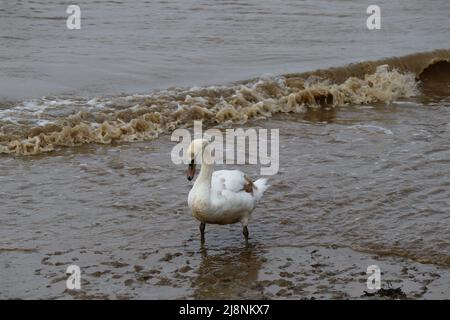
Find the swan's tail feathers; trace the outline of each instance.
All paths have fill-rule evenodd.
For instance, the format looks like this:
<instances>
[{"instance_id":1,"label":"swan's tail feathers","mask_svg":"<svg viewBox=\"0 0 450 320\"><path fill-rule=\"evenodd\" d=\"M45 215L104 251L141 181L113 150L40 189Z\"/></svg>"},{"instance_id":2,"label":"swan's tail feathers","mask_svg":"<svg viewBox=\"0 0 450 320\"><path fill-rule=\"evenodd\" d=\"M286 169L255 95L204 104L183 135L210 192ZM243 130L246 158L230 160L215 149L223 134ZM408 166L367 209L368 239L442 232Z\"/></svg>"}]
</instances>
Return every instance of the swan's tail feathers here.
<instances>
[{"instance_id":1,"label":"swan's tail feathers","mask_svg":"<svg viewBox=\"0 0 450 320\"><path fill-rule=\"evenodd\" d=\"M254 196L257 202L258 201L262 198L262 197L265 191L266 191L269 186L267 183L268 180L265 178L260 178L254 182L254 186L256 187L254 191Z\"/></svg>"}]
</instances>

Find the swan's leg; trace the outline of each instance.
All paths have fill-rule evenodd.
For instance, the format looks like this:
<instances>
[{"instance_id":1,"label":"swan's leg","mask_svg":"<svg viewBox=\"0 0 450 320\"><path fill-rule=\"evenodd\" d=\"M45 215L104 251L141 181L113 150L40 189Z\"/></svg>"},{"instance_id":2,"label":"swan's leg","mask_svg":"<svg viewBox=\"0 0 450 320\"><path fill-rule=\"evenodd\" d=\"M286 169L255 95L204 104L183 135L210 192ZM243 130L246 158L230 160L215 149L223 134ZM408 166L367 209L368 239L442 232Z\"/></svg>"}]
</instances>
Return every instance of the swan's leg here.
<instances>
[{"instance_id":1,"label":"swan's leg","mask_svg":"<svg viewBox=\"0 0 450 320\"><path fill-rule=\"evenodd\" d=\"M245 226L243 228L243 234L245 238L246 243L248 242L249 234L248 228L249 227Z\"/></svg>"},{"instance_id":2,"label":"swan's leg","mask_svg":"<svg viewBox=\"0 0 450 320\"><path fill-rule=\"evenodd\" d=\"M205 234L204 236L205 228L205 223L201 222L203 223L200 223L200 227L199 227L201 235L201 243L203 244L205 241Z\"/></svg>"}]
</instances>

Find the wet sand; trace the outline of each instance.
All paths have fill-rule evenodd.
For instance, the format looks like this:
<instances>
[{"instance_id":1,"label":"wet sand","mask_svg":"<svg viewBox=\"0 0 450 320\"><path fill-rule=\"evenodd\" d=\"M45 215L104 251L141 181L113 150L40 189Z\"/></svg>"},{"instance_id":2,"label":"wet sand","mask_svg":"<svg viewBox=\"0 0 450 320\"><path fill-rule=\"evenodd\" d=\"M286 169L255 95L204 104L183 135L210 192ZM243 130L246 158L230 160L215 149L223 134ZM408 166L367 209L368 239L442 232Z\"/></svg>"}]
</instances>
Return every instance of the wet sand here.
<instances>
[{"instance_id":1,"label":"wet sand","mask_svg":"<svg viewBox=\"0 0 450 320\"><path fill-rule=\"evenodd\" d=\"M14 280L14 287L2 292L2 298L89 299L448 299L449 270L430 265L425 265L404 259L384 257L356 252L347 248L306 246L268 247L255 240L248 248L238 242L234 247L197 249L197 239L190 238L177 248L167 248L134 251L140 255L130 258L130 250L115 250L111 252L100 252L89 248L48 253L44 255L29 252L25 260L42 259L40 264L16 265L14 254L4 255L13 258L5 274L12 276L29 270L30 275ZM367 266L377 264L382 270L381 278L384 289L400 289L404 295L368 295L377 291L367 289ZM82 289L78 291L66 290L64 268L75 263L82 265ZM31 282L38 287L31 286L26 282Z\"/></svg>"}]
</instances>

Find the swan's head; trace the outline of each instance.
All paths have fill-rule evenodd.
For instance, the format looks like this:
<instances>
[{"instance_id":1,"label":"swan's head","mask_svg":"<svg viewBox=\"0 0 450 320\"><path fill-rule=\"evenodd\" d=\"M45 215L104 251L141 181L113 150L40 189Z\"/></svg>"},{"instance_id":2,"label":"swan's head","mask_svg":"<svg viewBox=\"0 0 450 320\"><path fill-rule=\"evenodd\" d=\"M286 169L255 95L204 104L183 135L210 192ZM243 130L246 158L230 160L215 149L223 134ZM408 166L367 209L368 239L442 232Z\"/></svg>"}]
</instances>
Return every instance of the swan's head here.
<instances>
[{"instance_id":1,"label":"swan's head","mask_svg":"<svg viewBox=\"0 0 450 320\"><path fill-rule=\"evenodd\" d=\"M206 139L194 139L190 144L187 149L187 155L189 164L187 174L187 178L190 182L194 177L195 175L196 165L196 164L202 161L202 153L205 148L209 143L210 142Z\"/></svg>"}]
</instances>

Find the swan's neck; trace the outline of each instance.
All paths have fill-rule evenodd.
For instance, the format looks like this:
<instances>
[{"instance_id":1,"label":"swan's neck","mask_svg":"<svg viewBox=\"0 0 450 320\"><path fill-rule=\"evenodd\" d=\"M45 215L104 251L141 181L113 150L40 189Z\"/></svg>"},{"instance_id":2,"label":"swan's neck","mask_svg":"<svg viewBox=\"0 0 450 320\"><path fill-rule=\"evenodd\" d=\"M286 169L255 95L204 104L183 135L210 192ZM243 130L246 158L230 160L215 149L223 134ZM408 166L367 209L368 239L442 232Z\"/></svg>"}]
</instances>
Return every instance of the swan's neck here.
<instances>
[{"instance_id":1,"label":"swan's neck","mask_svg":"<svg viewBox=\"0 0 450 320\"><path fill-rule=\"evenodd\" d=\"M206 183L211 184L212 175L214 167L213 166L213 165L202 163L198 179L197 180L197 181L201 181L202 183Z\"/></svg>"},{"instance_id":2,"label":"swan's neck","mask_svg":"<svg viewBox=\"0 0 450 320\"><path fill-rule=\"evenodd\" d=\"M194 184L194 188L197 189L201 189L201 194L205 195L204 196L209 198L209 195L211 187L211 181L214 168L214 162L211 156L206 154L208 153L206 152L205 152L202 157L202 161L199 175L197 179Z\"/></svg>"}]
</instances>

